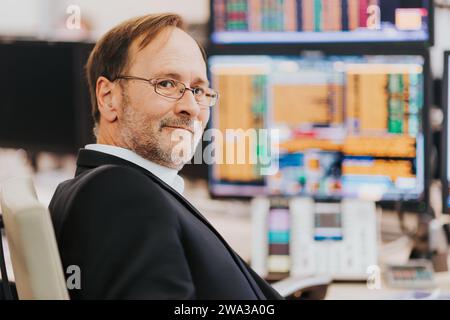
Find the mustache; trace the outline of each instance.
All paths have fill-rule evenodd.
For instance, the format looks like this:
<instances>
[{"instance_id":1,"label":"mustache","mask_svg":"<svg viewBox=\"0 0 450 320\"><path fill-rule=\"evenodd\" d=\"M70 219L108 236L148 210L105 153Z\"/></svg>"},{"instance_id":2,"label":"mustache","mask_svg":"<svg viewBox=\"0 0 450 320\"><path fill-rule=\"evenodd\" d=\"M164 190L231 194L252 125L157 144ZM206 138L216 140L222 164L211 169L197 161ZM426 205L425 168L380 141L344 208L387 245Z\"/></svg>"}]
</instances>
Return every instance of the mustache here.
<instances>
[{"instance_id":1,"label":"mustache","mask_svg":"<svg viewBox=\"0 0 450 320\"><path fill-rule=\"evenodd\" d=\"M160 129L161 129L166 126L175 127L181 127L188 128L193 131L194 131L194 129L195 121L191 119L181 118L176 118L174 119L163 119L160 123Z\"/></svg>"}]
</instances>

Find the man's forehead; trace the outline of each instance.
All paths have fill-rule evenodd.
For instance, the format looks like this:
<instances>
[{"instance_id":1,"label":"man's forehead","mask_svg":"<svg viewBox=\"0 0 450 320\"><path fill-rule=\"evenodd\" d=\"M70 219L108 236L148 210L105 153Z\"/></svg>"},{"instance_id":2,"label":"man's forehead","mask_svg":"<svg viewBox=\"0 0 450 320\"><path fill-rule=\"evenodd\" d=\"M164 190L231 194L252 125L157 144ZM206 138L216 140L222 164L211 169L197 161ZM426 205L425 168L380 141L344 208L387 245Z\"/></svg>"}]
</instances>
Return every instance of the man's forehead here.
<instances>
[{"instance_id":1,"label":"man's forehead","mask_svg":"<svg viewBox=\"0 0 450 320\"><path fill-rule=\"evenodd\" d=\"M191 83L209 85L209 82L206 76L206 73L193 72L192 70L188 70L181 68L177 68L163 67L151 71L151 77L166 77L181 81L184 81L185 79L189 79Z\"/></svg>"},{"instance_id":2,"label":"man's forehead","mask_svg":"<svg viewBox=\"0 0 450 320\"><path fill-rule=\"evenodd\" d=\"M184 31L177 28L167 28L162 31L144 47L142 47L142 43L145 38L144 35L138 38L131 44L131 53L135 55L141 53L144 55L151 55L158 58L158 60L163 59L174 59L189 58L193 60L199 60L204 62L203 55L196 41Z\"/></svg>"},{"instance_id":3,"label":"man's forehead","mask_svg":"<svg viewBox=\"0 0 450 320\"><path fill-rule=\"evenodd\" d=\"M134 42L130 51L130 56L132 64L140 68L145 68L144 72L152 71L152 73L164 73L162 72L177 74L181 76L190 73L192 77L199 78L207 83L206 72L206 64L198 44L188 35L181 30L176 29L172 30L163 31L145 47L140 49L139 44L142 39L138 39ZM175 41L181 39L183 41Z\"/></svg>"}]
</instances>

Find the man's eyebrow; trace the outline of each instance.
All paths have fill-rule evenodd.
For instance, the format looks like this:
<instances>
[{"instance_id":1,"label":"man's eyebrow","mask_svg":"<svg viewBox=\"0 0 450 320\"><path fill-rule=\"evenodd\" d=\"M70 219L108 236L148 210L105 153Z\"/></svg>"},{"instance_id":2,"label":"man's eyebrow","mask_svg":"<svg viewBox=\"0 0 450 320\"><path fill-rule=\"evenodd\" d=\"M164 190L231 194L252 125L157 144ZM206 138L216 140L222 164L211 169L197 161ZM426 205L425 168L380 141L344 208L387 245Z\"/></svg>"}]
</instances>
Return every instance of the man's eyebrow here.
<instances>
[{"instance_id":1,"label":"man's eyebrow","mask_svg":"<svg viewBox=\"0 0 450 320\"><path fill-rule=\"evenodd\" d=\"M182 78L180 74L172 72L158 72L160 73L156 73L154 77L165 77L172 78L176 80L181 81ZM208 86L209 86L209 81L207 80L205 80L199 77L196 77L192 82L192 83L205 85Z\"/></svg>"}]
</instances>

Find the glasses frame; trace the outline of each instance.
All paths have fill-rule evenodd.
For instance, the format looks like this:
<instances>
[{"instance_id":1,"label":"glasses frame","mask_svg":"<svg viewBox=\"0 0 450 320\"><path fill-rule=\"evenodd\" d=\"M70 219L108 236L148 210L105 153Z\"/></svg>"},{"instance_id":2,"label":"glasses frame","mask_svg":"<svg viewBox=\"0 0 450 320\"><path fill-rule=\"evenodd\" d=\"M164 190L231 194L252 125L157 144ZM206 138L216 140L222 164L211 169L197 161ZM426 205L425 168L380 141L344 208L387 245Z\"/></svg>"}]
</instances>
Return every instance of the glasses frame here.
<instances>
[{"instance_id":1,"label":"glasses frame","mask_svg":"<svg viewBox=\"0 0 450 320\"><path fill-rule=\"evenodd\" d=\"M148 83L154 87L155 93L161 96L171 99L178 100L182 99L186 91L191 91L195 97L195 88L191 88L186 86L183 82L174 79L168 78L152 78L148 79L140 77L133 76L127 75L119 75L112 81L121 80L119 79L126 80L135 80L144 81ZM156 84L159 80L169 80L174 82L178 85L180 85L183 87L183 91L180 97L178 98L173 97L162 94L157 92L157 88ZM213 105L209 105L201 104L196 100L199 105L206 107L212 107L216 105L218 101L219 97L219 93L213 89L209 88L207 89L212 91L216 94L216 98ZM213 96L205 91L205 96L211 97Z\"/></svg>"}]
</instances>

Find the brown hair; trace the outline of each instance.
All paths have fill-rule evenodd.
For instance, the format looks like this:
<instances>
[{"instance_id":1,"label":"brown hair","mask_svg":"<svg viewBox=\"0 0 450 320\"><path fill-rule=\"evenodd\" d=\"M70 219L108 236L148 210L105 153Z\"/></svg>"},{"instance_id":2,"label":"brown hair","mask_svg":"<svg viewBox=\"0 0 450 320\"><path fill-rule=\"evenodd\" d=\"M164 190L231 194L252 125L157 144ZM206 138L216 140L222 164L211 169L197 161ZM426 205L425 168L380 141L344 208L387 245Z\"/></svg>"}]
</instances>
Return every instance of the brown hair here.
<instances>
[{"instance_id":1,"label":"brown hair","mask_svg":"<svg viewBox=\"0 0 450 320\"><path fill-rule=\"evenodd\" d=\"M86 71L92 106L92 114L96 127L100 118L100 114L97 103L96 90L96 84L97 80L101 75L111 80L113 80L128 67L129 59L129 49L135 39L143 37L139 45L139 49L143 49L163 30L168 27L176 27L185 30L185 25L182 18L178 14L165 13L163 14L151 14L139 17L133 18L123 22L106 33L96 44L88 59L86 66ZM203 56L206 62L206 55L203 48L198 44Z\"/></svg>"}]
</instances>

